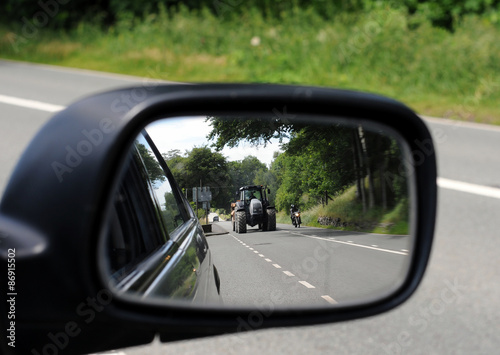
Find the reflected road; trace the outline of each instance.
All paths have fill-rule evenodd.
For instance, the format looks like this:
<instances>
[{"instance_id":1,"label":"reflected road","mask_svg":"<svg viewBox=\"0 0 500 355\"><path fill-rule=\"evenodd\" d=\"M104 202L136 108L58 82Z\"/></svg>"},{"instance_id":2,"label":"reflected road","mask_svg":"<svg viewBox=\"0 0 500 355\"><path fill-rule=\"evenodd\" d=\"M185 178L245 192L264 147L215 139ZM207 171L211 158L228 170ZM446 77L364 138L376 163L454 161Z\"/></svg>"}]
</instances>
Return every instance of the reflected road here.
<instances>
[{"instance_id":1,"label":"reflected road","mask_svg":"<svg viewBox=\"0 0 500 355\"><path fill-rule=\"evenodd\" d=\"M272 306L307 305L322 305L361 301L379 296L398 286L404 276L411 248L409 236L396 236L339 231L328 229L308 227L295 228L291 225L277 224L277 231L263 232L255 228L248 228L247 234L237 234L233 232L230 222L217 222L212 225L214 233L208 236L208 242L221 278L221 292L225 305L238 305L257 306L271 303Z\"/></svg>"}]
</instances>

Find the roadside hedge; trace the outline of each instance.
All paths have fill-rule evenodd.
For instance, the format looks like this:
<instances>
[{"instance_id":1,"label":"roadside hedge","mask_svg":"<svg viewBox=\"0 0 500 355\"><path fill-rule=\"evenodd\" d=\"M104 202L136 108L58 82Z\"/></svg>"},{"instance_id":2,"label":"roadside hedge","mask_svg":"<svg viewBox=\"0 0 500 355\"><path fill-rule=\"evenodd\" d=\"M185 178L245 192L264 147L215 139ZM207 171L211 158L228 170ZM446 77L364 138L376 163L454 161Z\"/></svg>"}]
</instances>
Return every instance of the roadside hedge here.
<instances>
[{"instance_id":1,"label":"roadside hedge","mask_svg":"<svg viewBox=\"0 0 500 355\"><path fill-rule=\"evenodd\" d=\"M105 26L113 25L118 18L126 14L135 17L144 17L149 14L158 12L160 8L175 9L185 7L192 12L207 8L220 17L230 17L234 15L240 15L252 9L258 9L266 17L278 18L292 9L302 10L311 8L324 18L333 18L347 12L358 12L369 11L379 7L404 8L410 14L419 16L426 20L430 20L433 25L452 30L459 19L468 14L486 14L498 19L500 11L500 0L389 0L383 1L377 0L246 0L70 0L3 0L4 10L0 12L0 21L12 26L45 27L53 29L68 29L73 28L81 22L96 22Z\"/></svg>"}]
</instances>

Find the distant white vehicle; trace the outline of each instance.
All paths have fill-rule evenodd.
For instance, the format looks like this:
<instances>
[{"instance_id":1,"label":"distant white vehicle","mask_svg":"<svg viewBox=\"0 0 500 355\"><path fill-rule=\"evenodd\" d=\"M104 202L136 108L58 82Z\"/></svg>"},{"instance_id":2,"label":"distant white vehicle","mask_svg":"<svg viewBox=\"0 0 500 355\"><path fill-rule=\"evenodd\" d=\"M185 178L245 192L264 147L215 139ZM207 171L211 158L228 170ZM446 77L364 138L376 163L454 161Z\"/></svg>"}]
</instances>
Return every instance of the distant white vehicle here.
<instances>
[{"instance_id":1,"label":"distant white vehicle","mask_svg":"<svg viewBox=\"0 0 500 355\"><path fill-rule=\"evenodd\" d=\"M214 212L210 212L212 213L209 213L208 218L209 221L216 222L220 221L220 218L218 214Z\"/></svg>"}]
</instances>

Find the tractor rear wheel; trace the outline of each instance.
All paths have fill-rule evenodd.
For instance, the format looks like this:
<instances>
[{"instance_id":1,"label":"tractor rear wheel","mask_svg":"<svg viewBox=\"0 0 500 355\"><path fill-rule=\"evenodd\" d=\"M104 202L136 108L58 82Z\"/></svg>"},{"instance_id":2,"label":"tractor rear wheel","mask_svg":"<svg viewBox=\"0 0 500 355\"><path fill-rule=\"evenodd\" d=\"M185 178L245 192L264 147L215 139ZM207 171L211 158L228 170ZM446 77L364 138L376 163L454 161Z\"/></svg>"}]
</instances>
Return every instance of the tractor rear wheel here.
<instances>
[{"instance_id":1,"label":"tractor rear wheel","mask_svg":"<svg viewBox=\"0 0 500 355\"><path fill-rule=\"evenodd\" d=\"M269 231L275 231L276 229L276 210L273 208L269 209L267 209L267 228L265 228Z\"/></svg>"},{"instance_id":2,"label":"tractor rear wheel","mask_svg":"<svg viewBox=\"0 0 500 355\"><path fill-rule=\"evenodd\" d=\"M235 213L236 225L236 233L245 233L247 232L246 223L246 215L244 211L238 211Z\"/></svg>"}]
</instances>

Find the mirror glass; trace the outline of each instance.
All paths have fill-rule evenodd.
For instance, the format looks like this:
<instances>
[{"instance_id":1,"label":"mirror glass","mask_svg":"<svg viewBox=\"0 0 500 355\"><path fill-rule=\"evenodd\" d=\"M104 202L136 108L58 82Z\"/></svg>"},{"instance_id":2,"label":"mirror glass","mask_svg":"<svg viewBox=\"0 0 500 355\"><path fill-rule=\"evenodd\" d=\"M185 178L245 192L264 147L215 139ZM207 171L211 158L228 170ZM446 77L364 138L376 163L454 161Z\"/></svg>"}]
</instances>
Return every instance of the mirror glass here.
<instances>
[{"instance_id":1,"label":"mirror glass","mask_svg":"<svg viewBox=\"0 0 500 355\"><path fill-rule=\"evenodd\" d=\"M414 236L411 159L406 146L392 130L369 122L296 115L241 117L175 117L158 120L144 128L131 147L123 172L119 175L101 241L100 256L101 271L115 293L123 297L164 304L187 302L198 305L222 305L226 307L317 307L351 305L374 300L392 293L404 282L412 256Z\"/></svg>"}]
</instances>

